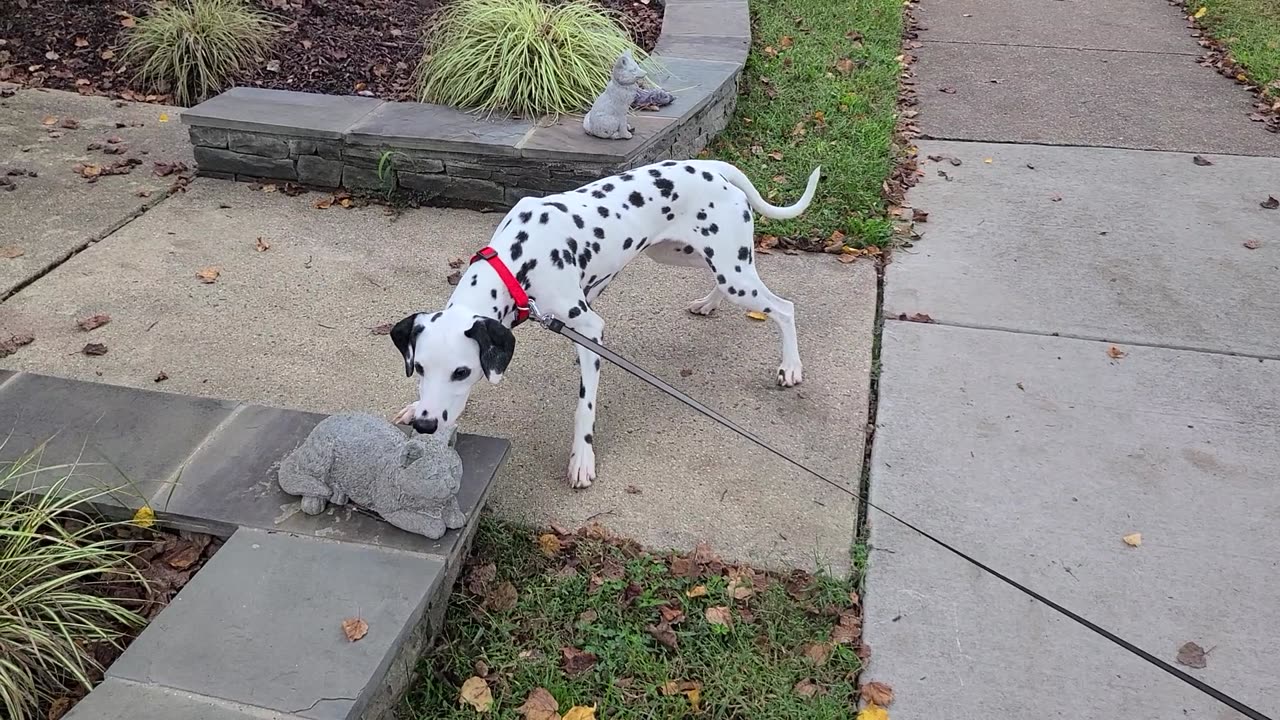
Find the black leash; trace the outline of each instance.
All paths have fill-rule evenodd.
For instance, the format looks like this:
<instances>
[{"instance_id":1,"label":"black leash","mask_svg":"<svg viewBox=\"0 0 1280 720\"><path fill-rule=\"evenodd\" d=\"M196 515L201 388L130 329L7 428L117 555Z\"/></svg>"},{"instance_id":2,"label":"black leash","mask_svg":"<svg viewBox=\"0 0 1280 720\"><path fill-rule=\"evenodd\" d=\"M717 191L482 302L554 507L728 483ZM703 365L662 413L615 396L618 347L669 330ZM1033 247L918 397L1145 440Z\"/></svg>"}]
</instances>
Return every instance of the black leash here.
<instances>
[{"instance_id":1,"label":"black leash","mask_svg":"<svg viewBox=\"0 0 1280 720\"><path fill-rule=\"evenodd\" d=\"M538 315L535 307L535 318L546 328L597 354L620 368L685 404L780 458L842 492L858 499L863 503L994 577L1204 693L1253 720L1272 720L1269 717L1220 690L1200 680L1104 628L1047 598L889 511L875 505L865 495L848 489L771 446L767 442L625 358L573 330L554 317Z\"/></svg>"}]
</instances>

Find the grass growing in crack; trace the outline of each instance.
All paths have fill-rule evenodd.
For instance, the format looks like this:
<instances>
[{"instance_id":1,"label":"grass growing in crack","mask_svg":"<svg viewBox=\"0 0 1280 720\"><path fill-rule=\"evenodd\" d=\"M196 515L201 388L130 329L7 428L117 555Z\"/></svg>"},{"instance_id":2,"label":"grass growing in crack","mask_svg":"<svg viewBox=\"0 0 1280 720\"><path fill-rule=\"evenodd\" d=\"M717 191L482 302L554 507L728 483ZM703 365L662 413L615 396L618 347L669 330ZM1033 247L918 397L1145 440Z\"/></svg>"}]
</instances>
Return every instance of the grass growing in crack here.
<instances>
[{"instance_id":1,"label":"grass growing in crack","mask_svg":"<svg viewBox=\"0 0 1280 720\"><path fill-rule=\"evenodd\" d=\"M886 245L892 235L882 199L882 187L894 164L893 138L900 66L902 19L901 0L755 0L750 5L754 23L753 44L743 77L744 95L740 96L734 119L714 146L713 155L741 167L770 202L789 204L799 198L810 171L821 164L824 176L813 206L799 219L758 225L757 232L785 237L827 237L839 230L855 245Z\"/></svg>"},{"instance_id":2,"label":"grass growing in crack","mask_svg":"<svg viewBox=\"0 0 1280 720\"><path fill-rule=\"evenodd\" d=\"M1268 90L1271 98L1280 97L1280 5L1273 0L1192 0L1185 4L1187 11L1195 15L1203 7L1205 13L1197 19L1211 34L1228 48L1232 57L1245 68L1250 81Z\"/></svg>"},{"instance_id":3,"label":"grass growing in crack","mask_svg":"<svg viewBox=\"0 0 1280 720\"><path fill-rule=\"evenodd\" d=\"M856 583L798 573L780 576L723 566L705 547L684 558L651 554L626 541L606 537L595 527L575 535L543 534L487 519L482 520L472 555L452 596L442 637L435 650L423 660L421 684L410 692L400 716L415 720L476 717L476 710L458 703L461 685L473 676L483 677L493 695L492 718L517 718L516 709L539 687L552 693L562 714L573 706L595 706L600 717L617 718L752 718L821 720L851 717L855 707L856 675L861 668L860 607L851 592ZM706 614L712 608L728 608L732 620L729 626L713 624Z\"/></svg>"}]
</instances>

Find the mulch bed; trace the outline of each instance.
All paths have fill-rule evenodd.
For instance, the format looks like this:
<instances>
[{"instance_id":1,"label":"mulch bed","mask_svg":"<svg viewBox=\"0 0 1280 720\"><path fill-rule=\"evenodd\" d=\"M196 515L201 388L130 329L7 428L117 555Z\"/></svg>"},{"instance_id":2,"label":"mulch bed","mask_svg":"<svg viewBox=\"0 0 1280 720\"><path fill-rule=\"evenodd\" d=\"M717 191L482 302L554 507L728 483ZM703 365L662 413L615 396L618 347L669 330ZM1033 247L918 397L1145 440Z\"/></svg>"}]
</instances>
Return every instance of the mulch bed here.
<instances>
[{"instance_id":1,"label":"mulch bed","mask_svg":"<svg viewBox=\"0 0 1280 720\"><path fill-rule=\"evenodd\" d=\"M421 57L419 30L442 5L438 0L250 0L255 5L279 18L285 25L276 42L274 56L236 76L233 84L332 94L357 94L395 100L412 99L413 73ZM0 15L0 80L31 87L44 87L144 101L165 102L171 99L130 87L131 72L119 65L122 27L146 12L149 3L142 0L4 0L5 10ZM662 27L663 0L596 0L619 15L620 23L643 49L652 51Z\"/></svg>"},{"instance_id":2,"label":"mulch bed","mask_svg":"<svg viewBox=\"0 0 1280 720\"><path fill-rule=\"evenodd\" d=\"M102 594L113 599L151 621L166 607L177 593L223 544L223 540L209 535L168 530L148 530L124 524L112 530L129 543L123 550L135 552L131 562L147 581L146 588L134 582L105 583L98 586ZM58 720L89 692L80 685L69 685L49 707L40 709L41 717ZM94 643L87 648L103 669L109 667L141 632L141 628L127 633L117 646L105 643ZM90 677L95 686L103 680L99 672Z\"/></svg>"}]
</instances>

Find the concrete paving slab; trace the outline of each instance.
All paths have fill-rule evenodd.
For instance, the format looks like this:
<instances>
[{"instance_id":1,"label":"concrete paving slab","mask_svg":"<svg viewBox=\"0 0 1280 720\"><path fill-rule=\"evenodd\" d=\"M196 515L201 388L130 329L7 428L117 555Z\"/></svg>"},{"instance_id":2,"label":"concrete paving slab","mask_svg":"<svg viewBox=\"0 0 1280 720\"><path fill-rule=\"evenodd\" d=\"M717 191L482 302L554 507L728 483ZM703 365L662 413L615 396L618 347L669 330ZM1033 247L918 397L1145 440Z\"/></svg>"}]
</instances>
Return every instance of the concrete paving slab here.
<instances>
[{"instance_id":1,"label":"concrete paving slab","mask_svg":"<svg viewBox=\"0 0 1280 720\"><path fill-rule=\"evenodd\" d=\"M1193 39L1179 10L1163 0L1003 0L997 3L986 0L928 0L919 4L918 17L923 28L919 38L926 42L952 42L1170 53L1198 56L1204 52Z\"/></svg>"},{"instance_id":2,"label":"concrete paving slab","mask_svg":"<svg viewBox=\"0 0 1280 720\"><path fill-rule=\"evenodd\" d=\"M1280 608L1266 579L1280 572L1280 499L1273 481L1280 471L1280 447L1272 430L1280 421L1280 362L1137 346L1119 361L1108 359L1105 343L889 321L883 336L880 404L871 471L872 500L1169 662L1188 640L1212 649L1206 669L1181 668L1273 716L1280 712L1280 682L1272 650L1280 643ZM873 512L865 633L874 655L866 676L895 686L894 719L935 719L940 708L957 718L1173 717L1242 717ZM1140 547L1125 545L1123 535L1142 533Z\"/></svg>"},{"instance_id":3,"label":"concrete paving slab","mask_svg":"<svg viewBox=\"0 0 1280 720\"><path fill-rule=\"evenodd\" d=\"M5 439L0 447L0 464L16 462L38 452L21 483L23 487L46 487L65 477L68 491L89 490L104 494L101 501L139 508L147 498L167 489L167 482L210 432L232 413L233 402L156 392L141 393L125 388L23 373L0 387L0 433Z\"/></svg>"},{"instance_id":4,"label":"concrete paving slab","mask_svg":"<svg viewBox=\"0 0 1280 720\"><path fill-rule=\"evenodd\" d=\"M1280 135L1266 132L1260 124L1249 121L1253 96L1215 73L1196 64L1195 58L1159 54L942 43L927 43L917 51L921 131L928 137L938 139L1038 143L1274 156L1280 155Z\"/></svg>"},{"instance_id":5,"label":"concrete paving slab","mask_svg":"<svg viewBox=\"0 0 1280 720\"><path fill-rule=\"evenodd\" d=\"M0 362L4 368L29 368L138 387L151 387L158 371L167 372L166 389L319 412L361 410L391 416L416 393L391 342L369 328L445 303L447 260L467 256L487 242L501 215L442 210L409 211L395 219L380 208L316 210L314 194L291 198L251 191L246 186L197 180L186 194L173 198L0 306L0 333L42 328L38 342ZM511 439L514 451L489 503L499 514L527 522L578 525L592 518L656 547L688 547L704 539L729 556L771 565L847 569L856 512L851 499L801 474L611 367L605 369L596 438L599 481L586 492L571 492L565 481L578 379L569 342L531 325L518 329L518 351L502 385L477 388L463 419L463 431ZM854 488L859 478L870 366L870 340L875 301L875 274L870 264L841 265L828 257L762 256L761 275L774 291L795 301L807 384L793 390L776 389L777 333L770 324L754 322L731 310L716 319L689 316L683 306L705 293L709 278L639 259L597 304L614 346L661 376ZM113 322L97 331L113 351L96 359L73 355L83 341L71 321L89 305L112 314ZM207 265L222 269L215 284L201 284L194 274ZM267 253L254 251L257 236L272 244Z\"/></svg>"},{"instance_id":6,"label":"concrete paving slab","mask_svg":"<svg viewBox=\"0 0 1280 720\"><path fill-rule=\"evenodd\" d=\"M239 529L108 670L108 677L152 684L318 720L358 719L378 688L374 678L381 678L416 625L442 577L443 564L426 556L349 543L337 543L280 533ZM347 640L340 624L351 616L365 620L369 633L356 643Z\"/></svg>"},{"instance_id":7,"label":"concrete paving slab","mask_svg":"<svg viewBox=\"0 0 1280 720\"><path fill-rule=\"evenodd\" d=\"M65 716L65 720L173 720L178 717L184 720L298 720L298 716L285 714L156 686L109 678L95 688L92 693L82 700Z\"/></svg>"},{"instance_id":8,"label":"concrete paving slab","mask_svg":"<svg viewBox=\"0 0 1280 720\"><path fill-rule=\"evenodd\" d=\"M1270 195L1280 196L1280 159L1210 155L1211 166L1196 166L1189 154L1002 144L921 142L919 155L958 158L963 165L925 161L925 178L908 195L912 205L930 213L923 237L911 250L896 254L887 272L885 311L891 316L924 312L941 323L1280 357L1280 239L1280 212L1259 207ZM1256 250L1243 246L1247 240L1262 241Z\"/></svg>"},{"instance_id":9,"label":"concrete paving slab","mask_svg":"<svg viewBox=\"0 0 1280 720\"><path fill-rule=\"evenodd\" d=\"M12 169L36 172L36 176L11 176L17 189L0 193L0 247L18 246L25 254L13 259L0 258L0 299L88 243L100 239L142 211L162 200L174 179L154 177L152 161L193 163L185 129L178 120L179 108L127 102L118 107L111 99L50 90L20 90L12 97L0 100L0 176ZM106 165L132 157L144 161L127 175L101 177L93 184L71 170L78 163ZM89 151L87 145L115 136L121 138L129 151L119 155L104 155L101 150ZM78 130L41 124L46 117L78 120ZM168 122L159 122L162 113L167 114ZM150 193L148 198L138 197L139 192Z\"/></svg>"}]
</instances>

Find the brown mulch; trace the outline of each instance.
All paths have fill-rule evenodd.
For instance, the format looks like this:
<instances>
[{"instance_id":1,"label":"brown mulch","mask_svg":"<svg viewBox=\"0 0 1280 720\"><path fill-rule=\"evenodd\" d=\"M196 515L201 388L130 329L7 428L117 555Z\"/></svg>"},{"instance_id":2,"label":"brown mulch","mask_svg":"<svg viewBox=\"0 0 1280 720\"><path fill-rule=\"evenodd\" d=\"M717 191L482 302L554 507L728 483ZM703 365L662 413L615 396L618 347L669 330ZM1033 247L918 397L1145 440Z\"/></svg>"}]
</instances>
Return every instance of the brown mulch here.
<instances>
[{"instance_id":1,"label":"brown mulch","mask_svg":"<svg viewBox=\"0 0 1280 720\"><path fill-rule=\"evenodd\" d=\"M128 542L124 550L136 553L130 561L147 582L146 588L129 581L110 582L105 580L94 585L99 594L112 598L149 621L154 619L222 545L224 540L209 535L168 530L147 530L132 526L119 526L111 531ZM68 684L49 708L40 708L40 717L58 720L88 693L88 689L76 684ZM118 644L95 643L86 647L102 668L107 668L117 659L143 629L128 631ZM95 686L102 681L101 673L92 673L90 680Z\"/></svg>"},{"instance_id":2,"label":"brown mulch","mask_svg":"<svg viewBox=\"0 0 1280 720\"><path fill-rule=\"evenodd\" d=\"M396 100L412 99L413 74L421 55L419 30L442 5L438 0L250 0L253 4L275 16L284 24L271 56L235 77L233 84L332 94L357 94ZM120 66L121 32L134 16L145 14L148 4L145 0L0 0L0 80L31 87L44 87L144 101L169 102L169 97L145 94L142 88L130 87L131 71ZM643 49L651 52L660 34L664 9L663 0L596 0L618 14L620 23Z\"/></svg>"}]
</instances>

